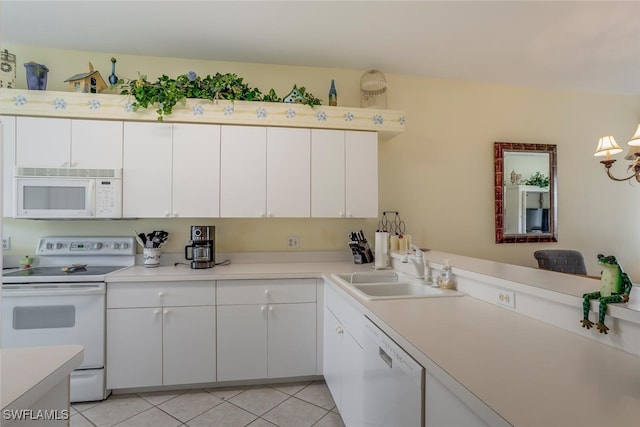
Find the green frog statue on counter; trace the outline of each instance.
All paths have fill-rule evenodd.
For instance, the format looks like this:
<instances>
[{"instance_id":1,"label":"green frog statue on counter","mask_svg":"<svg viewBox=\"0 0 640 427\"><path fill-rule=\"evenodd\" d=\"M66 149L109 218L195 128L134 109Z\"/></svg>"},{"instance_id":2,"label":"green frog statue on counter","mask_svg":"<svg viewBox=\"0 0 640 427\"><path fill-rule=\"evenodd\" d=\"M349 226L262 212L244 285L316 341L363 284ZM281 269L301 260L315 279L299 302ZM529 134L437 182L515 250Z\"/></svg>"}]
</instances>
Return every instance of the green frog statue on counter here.
<instances>
[{"instance_id":1,"label":"green frog statue on counter","mask_svg":"<svg viewBox=\"0 0 640 427\"><path fill-rule=\"evenodd\" d=\"M594 299L599 299L599 311L598 322L596 326L600 333L606 334L609 329L604 322L608 304L611 303L625 303L629 301L629 297L632 287L632 283L629 277L622 269L615 256L605 256L598 253L598 263L603 269L601 275L601 284L599 292L587 293L583 295L583 320L581 320L582 327L589 329L595 324L588 319L590 307L590 301Z\"/></svg>"}]
</instances>

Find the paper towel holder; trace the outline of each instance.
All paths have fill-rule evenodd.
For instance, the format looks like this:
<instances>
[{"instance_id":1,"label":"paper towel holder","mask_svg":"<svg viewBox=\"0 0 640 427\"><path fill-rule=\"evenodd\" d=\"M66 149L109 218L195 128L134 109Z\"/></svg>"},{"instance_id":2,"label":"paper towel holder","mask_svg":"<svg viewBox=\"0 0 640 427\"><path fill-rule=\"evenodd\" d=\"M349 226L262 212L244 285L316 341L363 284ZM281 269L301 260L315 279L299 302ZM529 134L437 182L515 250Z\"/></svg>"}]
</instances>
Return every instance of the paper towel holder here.
<instances>
[{"instance_id":1,"label":"paper towel holder","mask_svg":"<svg viewBox=\"0 0 640 427\"><path fill-rule=\"evenodd\" d=\"M375 246L374 269L376 270L391 269L390 257L389 250L389 233L385 231L377 231L375 234Z\"/></svg>"}]
</instances>

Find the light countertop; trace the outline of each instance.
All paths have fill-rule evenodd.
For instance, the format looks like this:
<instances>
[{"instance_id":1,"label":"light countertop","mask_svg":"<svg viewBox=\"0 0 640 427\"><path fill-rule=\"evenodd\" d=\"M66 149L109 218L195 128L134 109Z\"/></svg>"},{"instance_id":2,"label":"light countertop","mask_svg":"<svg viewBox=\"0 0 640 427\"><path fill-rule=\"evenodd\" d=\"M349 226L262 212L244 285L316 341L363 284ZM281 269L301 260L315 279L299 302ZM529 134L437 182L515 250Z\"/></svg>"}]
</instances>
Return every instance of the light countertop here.
<instances>
[{"instance_id":1,"label":"light countertop","mask_svg":"<svg viewBox=\"0 0 640 427\"><path fill-rule=\"evenodd\" d=\"M352 262L318 262L238 263L206 269L192 269L184 265L173 266L173 265L148 268L138 265L107 275L107 283L126 282L165 281L221 280L230 279L248 279L257 278L261 279L276 278L321 278L323 274L352 272L357 271L373 271L372 264L357 265Z\"/></svg>"},{"instance_id":2,"label":"light countertop","mask_svg":"<svg viewBox=\"0 0 640 427\"><path fill-rule=\"evenodd\" d=\"M640 358L573 333L466 295L461 297L366 301L359 298L347 288L342 288L361 304L386 332L425 367L442 371L510 424L518 426L636 426L640 421ZM205 270L192 270L185 266L149 268L135 266L108 276L108 282L206 280L268 278L306 278L357 271L372 271L371 265L356 265L350 262L320 262L268 263L233 264ZM597 289L599 285L596 280L580 277L431 251L425 255L438 269L446 257L450 260L454 274L491 278L516 286L530 287L536 292L559 295L578 301L582 294Z\"/></svg>"},{"instance_id":3,"label":"light countertop","mask_svg":"<svg viewBox=\"0 0 640 427\"><path fill-rule=\"evenodd\" d=\"M68 376L70 372L81 364L84 356L84 348L78 345L56 346L0 349L0 372L1 376L0 409L27 409L54 386L58 384Z\"/></svg>"},{"instance_id":4,"label":"light countertop","mask_svg":"<svg viewBox=\"0 0 640 427\"><path fill-rule=\"evenodd\" d=\"M364 306L388 326L384 328L394 339L394 332L399 335L414 348L412 355L427 368L431 362L439 367L511 424L517 426L561 426L565 427L612 426L638 426L640 421L640 358L580 336L471 297L465 296L452 298L373 301L362 302Z\"/></svg>"}]
</instances>

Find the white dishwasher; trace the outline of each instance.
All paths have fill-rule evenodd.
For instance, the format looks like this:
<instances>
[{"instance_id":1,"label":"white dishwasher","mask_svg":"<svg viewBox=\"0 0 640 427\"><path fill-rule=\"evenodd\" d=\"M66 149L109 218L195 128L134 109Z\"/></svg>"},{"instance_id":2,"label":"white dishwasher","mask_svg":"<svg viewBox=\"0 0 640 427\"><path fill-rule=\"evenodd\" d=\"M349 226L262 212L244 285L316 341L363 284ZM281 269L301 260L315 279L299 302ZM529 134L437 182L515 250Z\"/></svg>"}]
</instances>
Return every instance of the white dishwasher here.
<instances>
[{"instance_id":1,"label":"white dishwasher","mask_svg":"<svg viewBox=\"0 0 640 427\"><path fill-rule=\"evenodd\" d=\"M365 324L365 330L363 348L363 411L364 427L387 427L391 426L406 427L424 427L424 368L419 364L371 321L367 318Z\"/></svg>"}]
</instances>

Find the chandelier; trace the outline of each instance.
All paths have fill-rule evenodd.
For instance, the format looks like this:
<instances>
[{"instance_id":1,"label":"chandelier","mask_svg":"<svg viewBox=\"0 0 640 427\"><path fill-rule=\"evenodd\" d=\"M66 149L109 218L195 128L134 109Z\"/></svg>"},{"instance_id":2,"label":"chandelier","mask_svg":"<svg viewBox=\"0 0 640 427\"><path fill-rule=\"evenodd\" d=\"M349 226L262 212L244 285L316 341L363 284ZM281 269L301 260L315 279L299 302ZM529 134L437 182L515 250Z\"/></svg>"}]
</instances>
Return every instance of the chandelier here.
<instances>
[{"instance_id":1,"label":"chandelier","mask_svg":"<svg viewBox=\"0 0 640 427\"><path fill-rule=\"evenodd\" d=\"M616 142L613 136L608 135L600 138L594 156L605 156L605 160L600 161L604 166L609 178L615 181L626 181L634 178L640 183L640 125L638 125L636 132L627 143L630 147L629 152L625 155L624 159L633 161L627 168L628 171L632 171L632 175L622 178L618 178L612 175L610 170L616 159L611 159L611 155L617 154L624 151Z\"/></svg>"}]
</instances>

